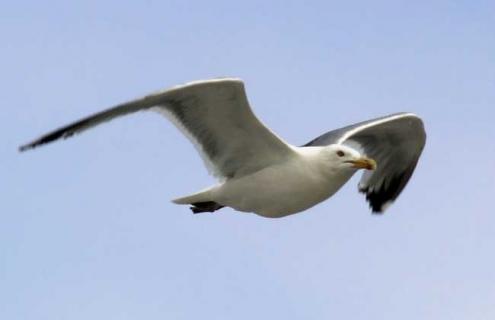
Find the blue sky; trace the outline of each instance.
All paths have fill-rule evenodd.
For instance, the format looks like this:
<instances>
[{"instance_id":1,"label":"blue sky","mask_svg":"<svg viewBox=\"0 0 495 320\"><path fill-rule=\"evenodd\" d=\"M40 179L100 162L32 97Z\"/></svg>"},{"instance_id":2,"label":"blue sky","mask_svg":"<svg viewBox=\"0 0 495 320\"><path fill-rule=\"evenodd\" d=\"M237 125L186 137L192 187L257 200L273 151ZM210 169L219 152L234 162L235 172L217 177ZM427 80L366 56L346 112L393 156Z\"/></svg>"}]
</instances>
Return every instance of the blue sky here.
<instances>
[{"instance_id":1,"label":"blue sky","mask_svg":"<svg viewBox=\"0 0 495 320\"><path fill-rule=\"evenodd\" d=\"M492 122L495 115L495 4L491 1L317 1L313 2L271 1L48 1L7 1L0 12L2 48L0 52L1 84L0 134L0 319L268 319L494 319L495 261L493 254L495 218L492 202L495 191L495 128ZM267 219L226 209L214 214L192 215L186 207L172 205L169 200L213 184L194 149L176 129L158 115L145 113L123 118L75 138L24 154L16 153L17 146L46 131L86 115L149 92L189 81L220 76L235 76L244 79L253 110L270 127L292 144L301 144L330 129L399 111L412 111L423 117L428 135L427 145L414 177L400 198L384 216L372 216L362 196L356 192L357 176L333 198L301 214L281 219Z\"/></svg>"}]
</instances>

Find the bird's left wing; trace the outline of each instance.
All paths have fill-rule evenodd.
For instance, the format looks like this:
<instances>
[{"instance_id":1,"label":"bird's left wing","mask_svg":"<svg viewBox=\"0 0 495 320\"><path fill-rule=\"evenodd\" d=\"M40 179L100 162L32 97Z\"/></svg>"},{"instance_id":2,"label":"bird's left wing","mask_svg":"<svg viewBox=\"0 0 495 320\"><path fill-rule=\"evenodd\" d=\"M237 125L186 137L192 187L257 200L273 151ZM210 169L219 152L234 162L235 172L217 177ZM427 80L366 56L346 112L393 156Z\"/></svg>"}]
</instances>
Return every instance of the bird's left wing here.
<instances>
[{"instance_id":1,"label":"bird's left wing","mask_svg":"<svg viewBox=\"0 0 495 320\"><path fill-rule=\"evenodd\" d=\"M377 169L373 171L365 171L359 183L359 191L365 194L373 213L382 213L400 194L409 180L415 168L426 141L426 135L422 120L412 113L399 113L363 122L328 132L309 142L304 146L322 146L332 144L345 144L358 150L377 161Z\"/></svg>"},{"instance_id":2,"label":"bird's left wing","mask_svg":"<svg viewBox=\"0 0 495 320\"><path fill-rule=\"evenodd\" d=\"M238 79L225 78L202 81L197 81L158 92L130 102L124 103L82 119L48 133L29 143L20 147L21 152L60 139L66 138L118 117L143 110L154 110L166 115L191 141L195 145L210 171L216 176L222 178L239 177L259 170L269 165L283 161L292 153L293 149L272 132L258 120L250 108L246 95L243 82Z\"/></svg>"}]
</instances>

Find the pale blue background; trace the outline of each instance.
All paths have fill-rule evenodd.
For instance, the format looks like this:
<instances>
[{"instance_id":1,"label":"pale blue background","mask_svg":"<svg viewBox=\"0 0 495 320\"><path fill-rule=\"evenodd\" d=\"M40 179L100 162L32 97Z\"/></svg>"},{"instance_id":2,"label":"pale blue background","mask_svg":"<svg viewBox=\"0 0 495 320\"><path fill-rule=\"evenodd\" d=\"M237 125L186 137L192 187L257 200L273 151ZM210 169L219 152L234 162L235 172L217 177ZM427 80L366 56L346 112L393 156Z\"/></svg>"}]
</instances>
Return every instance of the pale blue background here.
<instances>
[{"instance_id":1,"label":"pale blue background","mask_svg":"<svg viewBox=\"0 0 495 320\"><path fill-rule=\"evenodd\" d=\"M1 10L0 207L0 319L308 319L495 319L495 209L495 128L495 3L491 1L201 1L3 1ZM141 114L119 120L78 137L21 155L15 148L46 131L106 107L175 84L217 76L237 76L245 80L249 98L257 115L287 141L298 145L330 129L398 111L414 111L424 119L428 135L427 146L413 178L401 197L384 216L371 216L364 198L356 192L357 176L332 199L300 215L273 220L225 209L215 214L192 215L187 207L172 205L168 200L213 184L194 149L173 126L156 114Z\"/></svg>"}]
</instances>

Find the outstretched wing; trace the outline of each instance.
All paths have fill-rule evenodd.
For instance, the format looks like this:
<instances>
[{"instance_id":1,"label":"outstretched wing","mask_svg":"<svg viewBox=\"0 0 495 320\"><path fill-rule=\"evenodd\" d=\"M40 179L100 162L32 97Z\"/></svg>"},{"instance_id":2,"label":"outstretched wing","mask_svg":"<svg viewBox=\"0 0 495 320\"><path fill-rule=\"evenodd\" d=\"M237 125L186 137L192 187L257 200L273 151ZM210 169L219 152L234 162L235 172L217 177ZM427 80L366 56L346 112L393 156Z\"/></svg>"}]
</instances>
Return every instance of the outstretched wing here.
<instances>
[{"instance_id":1,"label":"outstretched wing","mask_svg":"<svg viewBox=\"0 0 495 320\"><path fill-rule=\"evenodd\" d=\"M291 148L260 122L253 113L249 105L245 92L243 81L236 79L217 79L194 82L152 94L139 99L121 104L78 121L48 133L29 143L20 147L21 152L60 139L64 139L115 118L142 110L154 110L166 115L191 141L197 148L210 171L217 177L229 178L242 176L259 170L269 165L282 161L293 152Z\"/></svg>"},{"instance_id":2,"label":"outstretched wing","mask_svg":"<svg viewBox=\"0 0 495 320\"><path fill-rule=\"evenodd\" d=\"M359 150L366 155L376 160L378 165L375 171L365 171L359 183L359 191L364 193L374 213L381 213L400 195L413 173L426 141L426 136L422 120L412 113L400 113L359 123L329 132L309 142L304 146L320 146L332 144L344 144Z\"/></svg>"}]
</instances>

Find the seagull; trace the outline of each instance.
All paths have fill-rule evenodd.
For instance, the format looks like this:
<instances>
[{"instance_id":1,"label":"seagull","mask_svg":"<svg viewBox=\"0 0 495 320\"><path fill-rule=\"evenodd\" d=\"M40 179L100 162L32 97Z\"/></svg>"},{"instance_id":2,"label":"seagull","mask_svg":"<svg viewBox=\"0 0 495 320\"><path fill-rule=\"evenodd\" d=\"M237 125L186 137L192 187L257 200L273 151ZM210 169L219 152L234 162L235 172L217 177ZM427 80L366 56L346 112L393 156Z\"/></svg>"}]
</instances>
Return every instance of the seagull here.
<instances>
[{"instance_id":1,"label":"seagull","mask_svg":"<svg viewBox=\"0 0 495 320\"><path fill-rule=\"evenodd\" d=\"M250 107L242 80L233 77L191 82L164 90L110 108L50 132L29 143L18 147L22 152L60 139L64 139L116 118L140 111L155 111L167 117L196 147L210 173L218 179L218 183L199 192L173 200L175 204L189 205L193 213L213 212L227 206L241 212L251 212L264 217L277 218L301 212L331 197L360 169L365 169L357 189L365 195L373 213L382 213L401 193L414 171L426 141L426 135L422 120L413 113L399 113L358 123L328 132L301 146L294 146L284 141L263 124L254 114Z\"/></svg>"}]
</instances>

